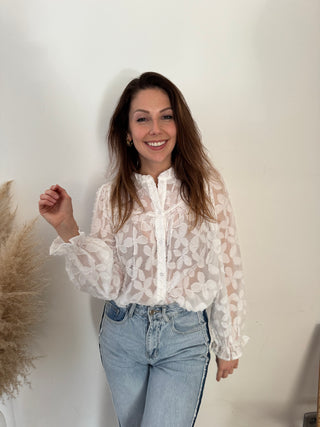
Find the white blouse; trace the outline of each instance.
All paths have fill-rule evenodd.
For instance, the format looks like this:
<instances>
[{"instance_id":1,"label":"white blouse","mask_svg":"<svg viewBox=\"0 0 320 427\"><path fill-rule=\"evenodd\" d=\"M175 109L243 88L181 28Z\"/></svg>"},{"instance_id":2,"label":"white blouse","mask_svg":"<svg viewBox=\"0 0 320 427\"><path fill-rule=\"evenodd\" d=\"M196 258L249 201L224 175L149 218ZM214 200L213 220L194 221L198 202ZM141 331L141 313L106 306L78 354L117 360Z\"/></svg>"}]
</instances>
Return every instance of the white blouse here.
<instances>
[{"instance_id":1,"label":"white blouse","mask_svg":"<svg viewBox=\"0 0 320 427\"><path fill-rule=\"evenodd\" d=\"M118 232L114 232L111 216L111 207L109 202L111 191L111 183L104 184L98 190L94 207L91 232L89 236L82 232L66 243L58 236L50 247L50 255L64 255L66 260L66 270L71 280L76 287L98 298L115 301L118 305L123 307L130 303L137 303L145 305L163 305L175 302L187 310L196 311L207 310L211 340L210 348L219 358L227 360L239 358L247 338L241 334L245 312L245 304L243 286L243 275L234 218L229 198L223 185L213 182L209 191L215 208L217 222L204 221L194 228L190 227L192 219L188 214L188 208L180 196L180 182L175 176L173 167L159 174L157 187L152 177L148 175L134 174L135 186L144 211L136 204L129 219Z\"/></svg>"}]
</instances>

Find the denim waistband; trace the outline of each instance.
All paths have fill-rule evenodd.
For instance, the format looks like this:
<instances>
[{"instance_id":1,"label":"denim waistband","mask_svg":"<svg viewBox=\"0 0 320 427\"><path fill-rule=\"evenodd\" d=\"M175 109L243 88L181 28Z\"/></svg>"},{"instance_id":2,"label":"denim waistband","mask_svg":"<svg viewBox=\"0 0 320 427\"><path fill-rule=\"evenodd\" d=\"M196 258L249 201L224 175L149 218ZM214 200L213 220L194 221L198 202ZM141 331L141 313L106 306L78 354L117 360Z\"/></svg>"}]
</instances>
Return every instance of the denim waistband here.
<instances>
[{"instance_id":1,"label":"denim waistband","mask_svg":"<svg viewBox=\"0 0 320 427\"><path fill-rule=\"evenodd\" d=\"M146 317L154 316L160 313L165 319L169 314L170 318L173 314L176 314L189 311L180 306L176 302L168 304L164 305L157 305L151 306L143 305L136 303L131 303L126 306L120 308L127 310L130 318L135 312L141 316ZM114 300L111 300L110 303L119 308Z\"/></svg>"}]
</instances>

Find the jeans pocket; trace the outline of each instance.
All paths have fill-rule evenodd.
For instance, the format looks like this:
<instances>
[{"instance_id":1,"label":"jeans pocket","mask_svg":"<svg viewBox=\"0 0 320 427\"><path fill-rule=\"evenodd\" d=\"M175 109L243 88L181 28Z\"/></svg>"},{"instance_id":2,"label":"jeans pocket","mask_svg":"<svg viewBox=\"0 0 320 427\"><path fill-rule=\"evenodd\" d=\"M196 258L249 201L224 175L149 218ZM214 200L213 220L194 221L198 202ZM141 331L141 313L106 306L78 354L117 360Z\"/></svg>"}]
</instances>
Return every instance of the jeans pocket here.
<instances>
[{"instance_id":1,"label":"jeans pocket","mask_svg":"<svg viewBox=\"0 0 320 427\"><path fill-rule=\"evenodd\" d=\"M107 301L105 306L105 310L104 314L106 319L111 323L120 324L124 323L127 320L128 316L128 311L126 307L120 307L115 304L115 302L111 301Z\"/></svg>"},{"instance_id":2,"label":"jeans pocket","mask_svg":"<svg viewBox=\"0 0 320 427\"><path fill-rule=\"evenodd\" d=\"M174 332L181 334L187 334L195 332L201 330L205 325L202 314L198 312L187 311L178 314L171 319L171 327Z\"/></svg>"}]
</instances>

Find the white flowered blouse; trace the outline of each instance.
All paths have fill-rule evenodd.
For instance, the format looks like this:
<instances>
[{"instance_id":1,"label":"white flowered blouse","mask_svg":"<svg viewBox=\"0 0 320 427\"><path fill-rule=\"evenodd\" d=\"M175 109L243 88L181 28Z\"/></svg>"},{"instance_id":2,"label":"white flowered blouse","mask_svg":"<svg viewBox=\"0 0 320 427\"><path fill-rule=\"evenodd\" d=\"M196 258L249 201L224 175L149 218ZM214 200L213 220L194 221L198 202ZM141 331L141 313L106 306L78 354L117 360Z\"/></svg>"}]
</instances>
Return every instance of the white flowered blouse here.
<instances>
[{"instance_id":1,"label":"white flowered blouse","mask_svg":"<svg viewBox=\"0 0 320 427\"><path fill-rule=\"evenodd\" d=\"M112 223L109 199L111 190L111 183L104 184L98 189L93 215L91 232L88 236L83 232L66 243L59 237L55 239L50 248L50 255L64 255L66 260L66 269L70 279L77 288L101 299L113 300L120 306L125 306L130 303L137 303L145 305L161 305L175 302L185 309L193 311L207 310L211 340L210 348L219 358L227 360L239 358L247 338L241 335L245 311L242 268L234 218L228 195L222 184L213 183L210 189L210 194L215 206L216 222L203 222L194 228L190 227L191 219L187 207L180 195L180 183L175 176L173 167L158 175L158 187L151 176L138 174L134 175L137 192L144 209L136 205L129 219L119 231L115 233Z\"/></svg>"}]
</instances>

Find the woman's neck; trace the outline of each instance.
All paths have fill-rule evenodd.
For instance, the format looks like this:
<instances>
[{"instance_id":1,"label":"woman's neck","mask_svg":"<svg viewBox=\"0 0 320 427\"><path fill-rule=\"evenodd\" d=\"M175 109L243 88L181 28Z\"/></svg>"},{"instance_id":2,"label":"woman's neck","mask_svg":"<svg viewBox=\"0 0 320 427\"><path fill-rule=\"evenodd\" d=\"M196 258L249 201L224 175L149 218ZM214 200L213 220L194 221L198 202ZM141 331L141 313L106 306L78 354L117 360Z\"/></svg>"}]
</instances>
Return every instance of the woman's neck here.
<instances>
[{"instance_id":1,"label":"woman's neck","mask_svg":"<svg viewBox=\"0 0 320 427\"><path fill-rule=\"evenodd\" d=\"M158 176L163 172L169 169L172 165L170 163L169 165L163 166L153 167L149 167L149 168L145 166L140 168L139 173L143 175L148 175L152 176L157 186L158 184Z\"/></svg>"}]
</instances>

